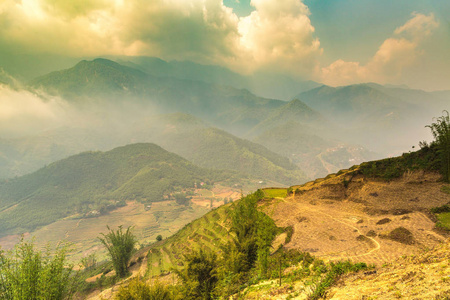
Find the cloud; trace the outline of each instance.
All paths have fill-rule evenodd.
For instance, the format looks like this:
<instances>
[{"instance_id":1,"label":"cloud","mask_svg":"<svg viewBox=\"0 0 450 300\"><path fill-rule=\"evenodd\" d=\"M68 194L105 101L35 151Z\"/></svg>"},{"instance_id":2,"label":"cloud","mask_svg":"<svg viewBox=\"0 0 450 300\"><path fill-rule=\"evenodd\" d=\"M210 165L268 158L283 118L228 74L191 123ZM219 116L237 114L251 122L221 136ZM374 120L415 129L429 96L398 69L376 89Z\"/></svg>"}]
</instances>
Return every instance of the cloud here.
<instances>
[{"instance_id":1,"label":"cloud","mask_svg":"<svg viewBox=\"0 0 450 300\"><path fill-rule=\"evenodd\" d=\"M34 133L46 130L63 125L64 123L68 122L68 105L63 101L56 98L52 98L45 100L40 97L36 94L25 90L14 89L9 86L4 84L0 84L0 133L3 137L8 136L25 135L29 133Z\"/></svg>"},{"instance_id":2,"label":"cloud","mask_svg":"<svg viewBox=\"0 0 450 300\"><path fill-rule=\"evenodd\" d=\"M305 74L310 72L314 68L317 63L317 59L322 53L319 40L314 37L314 29L309 18L310 13L308 8L303 2L296 0L277 1L271 0L252 0L251 4L256 8L249 16L240 19L239 23L240 43L242 51L247 58L242 60L243 62L248 61L250 69L255 66L258 68L267 68L271 70L287 71L293 74Z\"/></svg>"},{"instance_id":3,"label":"cloud","mask_svg":"<svg viewBox=\"0 0 450 300\"><path fill-rule=\"evenodd\" d=\"M247 17L239 18L220 0L83 0L76 1L56 0L3 0L0 4L0 50L7 50L14 53L32 54L41 53L65 55L76 57L112 55L137 55L156 56L164 59L191 60L199 62L229 66L239 71L252 71L262 68L303 74L309 72L317 63L317 58L321 53L319 40L313 37L314 29L309 18L310 11L301 0L251 0L255 10Z\"/></svg>"},{"instance_id":4,"label":"cloud","mask_svg":"<svg viewBox=\"0 0 450 300\"><path fill-rule=\"evenodd\" d=\"M362 65L358 62L347 62L342 60L338 60L326 67L322 68L318 76L322 82L331 85L344 85L370 81L382 83L391 82L399 79L404 69L416 62L422 53L420 46L425 38L431 34L439 25L433 14L425 15L417 13L413 13L412 18L394 31L393 37L386 39L375 54L366 65Z\"/></svg>"}]
</instances>

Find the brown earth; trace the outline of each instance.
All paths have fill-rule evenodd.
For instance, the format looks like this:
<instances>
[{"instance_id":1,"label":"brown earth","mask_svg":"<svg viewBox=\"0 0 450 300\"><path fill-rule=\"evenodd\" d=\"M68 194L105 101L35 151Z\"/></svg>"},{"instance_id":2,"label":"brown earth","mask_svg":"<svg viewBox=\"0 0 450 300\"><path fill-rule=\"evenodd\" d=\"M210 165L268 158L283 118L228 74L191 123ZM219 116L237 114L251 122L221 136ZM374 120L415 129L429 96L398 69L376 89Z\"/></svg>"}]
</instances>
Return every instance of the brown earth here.
<instances>
[{"instance_id":1,"label":"brown earth","mask_svg":"<svg viewBox=\"0 0 450 300\"><path fill-rule=\"evenodd\" d=\"M398 179L388 182L380 180L366 178L361 175L354 176L346 187L343 179L349 180L347 173L312 182L299 187L300 192L283 200L274 200L272 204L266 207L266 211L275 221L277 225L283 227L292 226L294 231L291 241L285 247L310 252L315 256L325 260L336 260L349 259L355 261L362 261L370 264L381 265L386 262L390 262L403 255L410 255L426 248L430 248L445 240L445 236L434 230L435 224L430 218L429 208L443 205L450 201L450 195L441 192L442 183L439 174L419 172L415 172ZM403 243L388 236L395 228L403 227L411 233L413 242Z\"/></svg>"},{"instance_id":2,"label":"brown earth","mask_svg":"<svg viewBox=\"0 0 450 300\"><path fill-rule=\"evenodd\" d=\"M373 272L360 273L348 276L340 280L338 284L329 291L327 299L412 299L450 299L450 239L431 250L423 252L419 255L415 256L404 257L392 263L377 269Z\"/></svg>"}]
</instances>

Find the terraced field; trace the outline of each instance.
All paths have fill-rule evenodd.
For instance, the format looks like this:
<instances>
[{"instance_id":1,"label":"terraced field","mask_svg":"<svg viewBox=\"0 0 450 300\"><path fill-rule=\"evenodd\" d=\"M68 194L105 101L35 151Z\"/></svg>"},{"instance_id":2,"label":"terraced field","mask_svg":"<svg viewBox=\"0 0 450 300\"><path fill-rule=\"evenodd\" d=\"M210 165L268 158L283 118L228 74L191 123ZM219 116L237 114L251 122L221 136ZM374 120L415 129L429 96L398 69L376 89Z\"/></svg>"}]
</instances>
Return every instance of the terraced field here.
<instances>
[{"instance_id":1,"label":"terraced field","mask_svg":"<svg viewBox=\"0 0 450 300\"><path fill-rule=\"evenodd\" d=\"M229 235L228 229L229 227L229 213L231 204L228 204L212 211L201 218L192 222L177 233L167 239L155 244L149 249L146 255L147 263L146 275L149 275L150 277L167 273L173 269L183 266L184 255L196 250L201 249L220 253L220 246L226 243Z\"/></svg>"}]
</instances>

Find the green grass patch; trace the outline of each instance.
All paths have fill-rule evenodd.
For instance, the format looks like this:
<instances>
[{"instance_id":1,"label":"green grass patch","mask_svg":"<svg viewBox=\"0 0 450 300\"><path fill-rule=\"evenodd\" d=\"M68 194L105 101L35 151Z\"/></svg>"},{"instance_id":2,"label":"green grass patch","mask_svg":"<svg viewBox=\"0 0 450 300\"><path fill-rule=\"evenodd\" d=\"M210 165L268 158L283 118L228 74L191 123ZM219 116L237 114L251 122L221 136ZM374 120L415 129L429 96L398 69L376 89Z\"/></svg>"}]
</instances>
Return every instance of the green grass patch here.
<instances>
[{"instance_id":1,"label":"green grass patch","mask_svg":"<svg viewBox=\"0 0 450 300\"><path fill-rule=\"evenodd\" d=\"M263 190L266 197L273 198L283 198L287 197L287 189L278 188L276 189L265 189Z\"/></svg>"},{"instance_id":2,"label":"green grass patch","mask_svg":"<svg viewBox=\"0 0 450 300\"><path fill-rule=\"evenodd\" d=\"M442 192L448 194L450 194L450 186L442 186L441 189Z\"/></svg>"},{"instance_id":3,"label":"green grass patch","mask_svg":"<svg viewBox=\"0 0 450 300\"><path fill-rule=\"evenodd\" d=\"M437 214L438 222L436 225L438 227L443 228L449 230L450 230L450 212L445 212L443 213Z\"/></svg>"}]
</instances>

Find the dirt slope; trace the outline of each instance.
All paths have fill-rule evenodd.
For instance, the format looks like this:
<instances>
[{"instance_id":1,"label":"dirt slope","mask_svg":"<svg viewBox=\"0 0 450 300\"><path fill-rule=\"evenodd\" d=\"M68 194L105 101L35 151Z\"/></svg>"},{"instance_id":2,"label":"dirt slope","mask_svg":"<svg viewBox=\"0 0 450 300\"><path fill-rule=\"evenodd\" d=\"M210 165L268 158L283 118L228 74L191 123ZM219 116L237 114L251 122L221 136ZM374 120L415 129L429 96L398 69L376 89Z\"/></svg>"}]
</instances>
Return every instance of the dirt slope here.
<instances>
[{"instance_id":1,"label":"dirt slope","mask_svg":"<svg viewBox=\"0 0 450 300\"><path fill-rule=\"evenodd\" d=\"M421 299L450 299L450 239L433 249L416 256L405 257L388 265L378 269L372 274L368 274L360 273L343 278L340 283L329 291L327 299Z\"/></svg>"},{"instance_id":2,"label":"dirt slope","mask_svg":"<svg viewBox=\"0 0 450 300\"><path fill-rule=\"evenodd\" d=\"M409 255L417 253L421 250L432 247L445 240L445 235L434 230L435 224L428 213L430 208L443 205L450 201L450 195L441 191L442 185L439 174L419 172L409 173L402 177L388 182L357 175L351 172L346 172L300 186L295 194L283 200L278 199L268 206L267 211L280 227L292 226L294 230L292 238L286 247L310 252L317 257L327 260L336 260L347 259L379 265L393 260L403 255ZM400 227L405 228L406 236L396 237L392 231Z\"/></svg>"}]
</instances>

